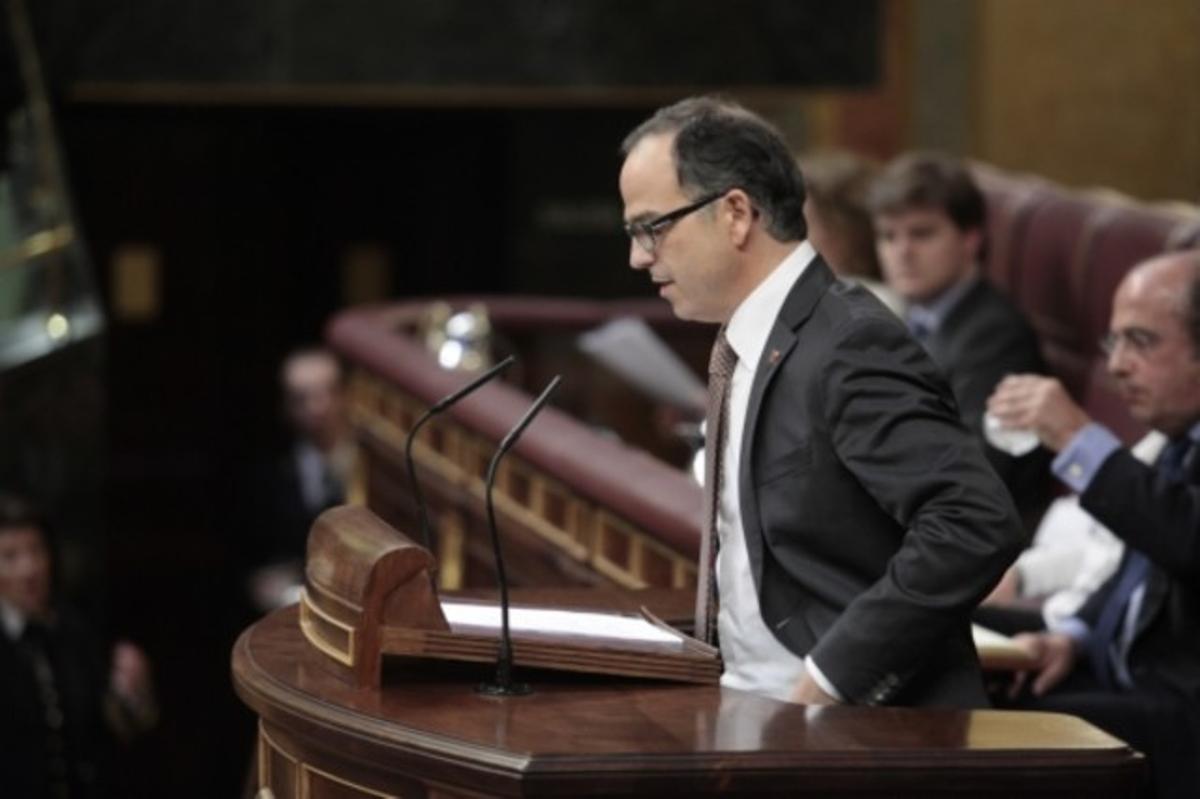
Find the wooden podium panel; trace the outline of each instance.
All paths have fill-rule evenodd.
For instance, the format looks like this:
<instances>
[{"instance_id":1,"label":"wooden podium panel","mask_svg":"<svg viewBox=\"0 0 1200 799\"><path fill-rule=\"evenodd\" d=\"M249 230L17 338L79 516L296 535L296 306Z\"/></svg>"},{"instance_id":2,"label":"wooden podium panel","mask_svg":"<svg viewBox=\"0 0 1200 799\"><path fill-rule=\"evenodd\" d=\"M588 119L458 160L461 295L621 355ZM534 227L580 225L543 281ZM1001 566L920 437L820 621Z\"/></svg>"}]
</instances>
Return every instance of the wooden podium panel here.
<instances>
[{"instance_id":1,"label":"wooden podium panel","mask_svg":"<svg viewBox=\"0 0 1200 799\"><path fill-rule=\"evenodd\" d=\"M1054 714L849 707L808 708L726 689L522 671L535 690L529 697L499 698L475 694L474 685L490 670L449 663L388 662L382 689L356 687L336 675L300 634L295 607L271 614L245 631L234 648L232 668L236 691L259 716L259 797L707 796L1056 796L1133 797L1143 764L1141 757L1117 740L1077 719Z\"/></svg>"}]
</instances>

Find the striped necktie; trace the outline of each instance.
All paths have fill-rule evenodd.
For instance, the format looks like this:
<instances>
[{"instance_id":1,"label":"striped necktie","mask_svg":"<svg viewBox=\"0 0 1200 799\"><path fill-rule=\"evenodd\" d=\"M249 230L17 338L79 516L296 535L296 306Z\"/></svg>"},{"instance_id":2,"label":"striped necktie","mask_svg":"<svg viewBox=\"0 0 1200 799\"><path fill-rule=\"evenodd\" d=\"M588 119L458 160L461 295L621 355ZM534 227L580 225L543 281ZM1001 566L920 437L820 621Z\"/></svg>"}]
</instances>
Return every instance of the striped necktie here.
<instances>
[{"instance_id":1,"label":"striped necktie","mask_svg":"<svg viewBox=\"0 0 1200 799\"><path fill-rule=\"evenodd\" d=\"M722 467L730 387L737 360L737 356L727 338L724 325L718 333L710 358L706 423L704 500L705 514L698 569L695 627L695 635L710 645L716 643L717 603L715 564L718 543L717 521L722 481Z\"/></svg>"}]
</instances>

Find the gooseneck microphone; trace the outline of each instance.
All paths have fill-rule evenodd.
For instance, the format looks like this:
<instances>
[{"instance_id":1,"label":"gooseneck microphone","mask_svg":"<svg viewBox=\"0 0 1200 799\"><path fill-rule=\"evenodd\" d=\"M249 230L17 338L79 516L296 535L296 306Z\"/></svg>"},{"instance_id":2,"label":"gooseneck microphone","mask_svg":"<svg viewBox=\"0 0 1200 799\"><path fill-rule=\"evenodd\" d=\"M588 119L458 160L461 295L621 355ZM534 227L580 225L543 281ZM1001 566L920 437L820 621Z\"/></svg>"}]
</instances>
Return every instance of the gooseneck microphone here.
<instances>
[{"instance_id":1,"label":"gooseneck microphone","mask_svg":"<svg viewBox=\"0 0 1200 799\"><path fill-rule=\"evenodd\" d=\"M493 503L493 489L499 462L542 409L561 382L561 376L555 376L522 417L501 442L489 464L485 485L487 519L492 539L500 594L501 622L501 636L494 682L480 684L476 691L491 695L527 695L531 690L527 684L515 683L512 678L513 657L509 623L509 604L507 579Z\"/></svg>"},{"instance_id":2,"label":"gooseneck microphone","mask_svg":"<svg viewBox=\"0 0 1200 799\"><path fill-rule=\"evenodd\" d=\"M510 355L462 387L430 406L414 424L406 436L405 445L405 455L412 492L417 504L421 530L423 547L432 553L432 539L427 511L417 475L412 454L412 447L419 429L431 418L459 401L493 379L517 361L515 356Z\"/></svg>"}]
</instances>

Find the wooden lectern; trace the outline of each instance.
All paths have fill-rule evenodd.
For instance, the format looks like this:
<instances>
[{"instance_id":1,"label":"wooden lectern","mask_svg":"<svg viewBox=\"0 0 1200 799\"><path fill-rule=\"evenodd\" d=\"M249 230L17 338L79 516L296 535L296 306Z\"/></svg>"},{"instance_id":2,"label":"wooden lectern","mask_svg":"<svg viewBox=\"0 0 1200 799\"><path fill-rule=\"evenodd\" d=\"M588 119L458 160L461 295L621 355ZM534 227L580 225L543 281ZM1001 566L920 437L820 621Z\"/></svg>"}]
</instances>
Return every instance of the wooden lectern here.
<instances>
[{"instance_id":1,"label":"wooden lectern","mask_svg":"<svg viewBox=\"0 0 1200 799\"><path fill-rule=\"evenodd\" d=\"M232 665L236 692L259 715L258 782L260 799L300 797L366 797L603 796L851 796L1134 797L1143 759L1115 739L1070 716L1035 713L838 707L808 708L715 687L525 671L535 693L525 697L489 698L473 690L488 668L434 661L389 662L380 688L360 688L329 671L323 656L301 635L296 607L276 612L247 629L235 646Z\"/></svg>"},{"instance_id":2,"label":"wooden lectern","mask_svg":"<svg viewBox=\"0 0 1200 799\"><path fill-rule=\"evenodd\" d=\"M513 638L518 662L560 670L524 668L520 677L534 685L532 696L484 696L474 689L491 671L496 633L457 623L432 588L430 555L363 508L338 508L323 516L310 535L306 593L300 606L277 611L246 630L235 645L232 667L236 691L260 718L257 747L258 797L401 797L734 795L741 796L1135 796L1143 765L1141 757L1119 741L1071 716L1038 713L799 706L709 684L573 673L579 671L622 672L603 659L621 652L620 664L636 673L704 682L715 657L700 650L647 647L628 660L629 642L580 642L581 635ZM682 668L681 674L660 673L651 666L660 659Z\"/></svg>"}]
</instances>

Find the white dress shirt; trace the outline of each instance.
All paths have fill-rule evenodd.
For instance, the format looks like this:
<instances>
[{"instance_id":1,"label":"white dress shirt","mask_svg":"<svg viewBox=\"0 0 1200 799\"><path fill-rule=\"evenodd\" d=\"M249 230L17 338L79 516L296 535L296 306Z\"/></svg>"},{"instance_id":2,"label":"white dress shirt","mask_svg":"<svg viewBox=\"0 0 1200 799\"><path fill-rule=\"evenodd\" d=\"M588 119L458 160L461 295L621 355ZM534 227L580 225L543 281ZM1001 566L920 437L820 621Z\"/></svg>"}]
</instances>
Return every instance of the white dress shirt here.
<instances>
[{"instance_id":1,"label":"white dress shirt","mask_svg":"<svg viewBox=\"0 0 1200 799\"><path fill-rule=\"evenodd\" d=\"M0 599L0 628L10 640L17 641L22 637L26 623L26 619L23 613L4 599Z\"/></svg>"},{"instance_id":2,"label":"white dress shirt","mask_svg":"<svg viewBox=\"0 0 1200 799\"><path fill-rule=\"evenodd\" d=\"M721 651L725 667L720 684L786 700L806 670L806 660L789 651L772 633L763 621L746 545L740 507L739 476L742 439L754 375L769 336L786 297L816 253L807 240L795 248L734 311L726 330L727 339L739 358L731 382L726 426L722 485L719 500L717 526L720 544L716 566L720 603L718 626ZM836 697L836 692L808 659L807 670L825 691Z\"/></svg>"}]
</instances>

